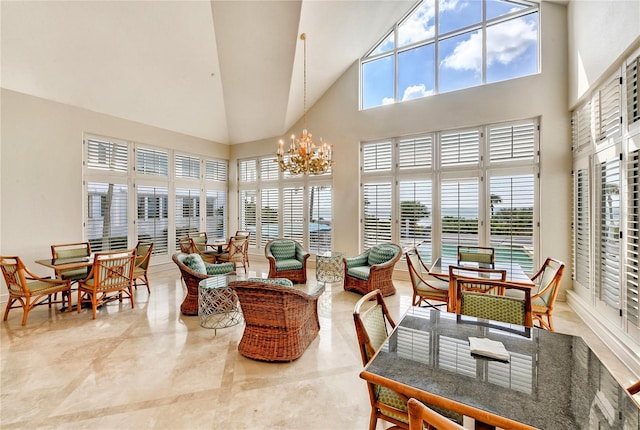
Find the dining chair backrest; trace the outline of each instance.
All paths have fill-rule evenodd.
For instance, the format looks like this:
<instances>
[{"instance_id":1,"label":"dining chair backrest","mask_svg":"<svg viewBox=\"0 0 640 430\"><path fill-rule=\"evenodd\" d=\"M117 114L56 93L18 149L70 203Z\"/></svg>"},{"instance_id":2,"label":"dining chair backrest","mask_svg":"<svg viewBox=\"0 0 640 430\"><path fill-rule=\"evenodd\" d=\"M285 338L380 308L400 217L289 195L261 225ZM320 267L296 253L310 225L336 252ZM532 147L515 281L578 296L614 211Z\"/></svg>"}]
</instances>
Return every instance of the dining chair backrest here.
<instances>
[{"instance_id":1,"label":"dining chair backrest","mask_svg":"<svg viewBox=\"0 0 640 430\"><path fill-rule=\"evenodd\" d=\"M449 283L448 278L435 276L430 274L428 269L420 257L416 248L408 250L405 254L405 258L413 290L412 306L418 306L424 304L430 307L436 307L430 301L436 301L443 302L438 305L446 305L449 299Z\"/></svg>"},{"instance_id":2,"label":"dining chair backrest","mask_svg":"<svg viewBox=\"0 0 640 430\"><path fill-rule=\"evenodd\" d=\"M363 365L366 365L376 352L383 344L391 330L395 328L395 324L389 312L380 290L374 290L361 297L355 305L353 316Z\"/></svg>"},{"instance_id":3,"label":"dining chair backrest","mask_svg":"<svg viewBox=\"0 0 640 430\"><path fill-rule=\"evenodd\" d=\"M89 242L78 242L72 243L51 245L51 253L53 259L73 258L86 257L91 256L91 247ZM82 268L68 269L61 270L59 269L54 269L56 274L56 278L61 279L67 279L73 282L83 279L87 276L87 267Z\"/></svg>"},{"instance_id":4,"label":"dining chair backrest","mask_svg":"<svg viewBox=\"0 0 640 430\"><path fill-rule=\"evenodd\" d=\"M440 430L464 430L464 427L454 422L420 402L414 398L410 398L407 403L408 407L409 423L409 430L437 429Z\"/></svg>"},{"instance_id":5,"label":"dining chair backrest","mask_svg":"<svg viewBox=\"0 0 640 430\"><path fill-rule=\"evenodd\" d=\"M484 268L468 267L449 265L449 275L450 285L452 286L451 291L456 291L456 280L460 278L469 280L470 281L465 283L465 287L470 291L485 293L492 293L497 289L489 284L481 282L475 283L471 281L476 280L480 281L487 280L506 281L507 271L505 270Z\"/></svg>"},{"instance_id":6,"label":"dining chair backrest","mask_svg":"<svg viewBox=\"0 0 640 430\"><path fill-rule=\"evenodd\" d=\"M149 264L153 249L154 243L149 241L138 241L136 248L136 256L135 267L147 270Z\"/></svg>"},{"instance_id":7,"label":"dining chair backrest","mask_svg":"<svg viewBox=\"0 0 640 430\"><path fill-rule=\"evenodd\" d=\"M208 239L207 234L206 232L189 232L188 234L187 232L187 237L191 238L193 242L198 249L199 251L203 252L207 250L207 243Z\"/></svg>"},{"instance_id":8,"label":"dining chair backrest","mask_svg":"<svg viewBox=\"0 0 640 430\"><path fill-rule=\"evenodd\" d=\"M134 249L130 250L118 250L96 253L91 276L93 280L92 283L98 291L114 291L132 287L136 254Z\"/></svg>"},{"instance_id":9,"label":"dining chair backrest","mask_svg":"<svg viewBox=\"0 0 640 430\"><path fill-rule=\"evenodd\" d=\"M197 247L196 246L191 237L182 237L178 239L178 241L179 247L181 252L186 254L197 253L198 253Z\"/></svg>"},{"instance_id":10,"label":"dining chair backrest","mask_svg":"<svg viewBox=\"0 0 640 430\"><path fill-rule=\"evenodd\" d=\"M532 327L531 291L529 287L502 281L486 280L463 278L456 278L456 284L457 308L455 313L481 318L529 327ZM523 298L500 295L487 294L470 291L470 286L475 288L483 284L483 290L497 290L506 292L511 289L518 290L523 293Z\"/></svg>"},{"instance_id":11,"label":"dining chair backrest","mask_svg":"<svg viewBox=\"0 0 640 430\"><path fill-rule=\"evenodd\" d=\"M465 262L472 262L487 265L491 268L495 268L495 248L491 247L471 246L466 246L460 245L457 247L458 257L458 264Z\"/></svg>"},{"instance_id":12,"label":"dining chair backrest","mask_svg":"<svg viewBox=\"0 0 640 430\"><path fill-rule=\"evenodd\" d=\"M553 258L547 258L540 269L531 279L536 286L532 295L533 317L539 322L540 326L549 330L553 331L553 325L552 314L554 306L559 290L565 266L563 262ZM544 318L548 319L545 322Z\"/></svg>"},{"instance_id":13,"label":"dining chair backrest","mask_svg":"<svg viewBox=\"0 0 640 430\"><path fill-rule=\"evenodd\" d=\"M249 257L249 247L251 239L251 231L249 230L237 230L235 234L235 236L245 236L247 240L246 241L244 245L244 262L247 268L248 267L250 266Z\"/></svg>"}]
</instances>

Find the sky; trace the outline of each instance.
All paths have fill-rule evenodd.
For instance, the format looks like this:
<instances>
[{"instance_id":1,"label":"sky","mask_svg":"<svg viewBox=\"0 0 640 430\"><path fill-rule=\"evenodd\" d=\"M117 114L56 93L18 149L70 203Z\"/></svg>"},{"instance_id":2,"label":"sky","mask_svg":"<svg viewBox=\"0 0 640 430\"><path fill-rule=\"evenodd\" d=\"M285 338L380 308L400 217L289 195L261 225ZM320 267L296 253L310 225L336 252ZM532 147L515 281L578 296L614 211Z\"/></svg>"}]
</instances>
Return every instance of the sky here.
<instances>
[{"instance_id":1,"label":"sky","mask_svg":"<svg viewBox=\"0 0 640 430\"><path fill-rule=\"evenodd\" d=\"M398 99L407 100L431 95L436 92L436 69L439 75L438 89L440 93L481 85L483 81L483 30L477 28L458 35L444 38L437 43L438 55L436 59L436 43L430 43L398 53ZM538 72L538 12L486 27L486 82L491 83ZM409 45L460 29L482 23L482 2L478 0L425 0L407 19L398 26L397 37L399 50ZM394 103L394 56L390 55L368 63L363 63L363 108L372 107ZM499 0L486 0L487 20L524 9L523 6ZM395 36L393 32L372 52L371 56L393 51ZM438 29L436 33L435 1L439 1Z\"/></svg>"}]
</instances>

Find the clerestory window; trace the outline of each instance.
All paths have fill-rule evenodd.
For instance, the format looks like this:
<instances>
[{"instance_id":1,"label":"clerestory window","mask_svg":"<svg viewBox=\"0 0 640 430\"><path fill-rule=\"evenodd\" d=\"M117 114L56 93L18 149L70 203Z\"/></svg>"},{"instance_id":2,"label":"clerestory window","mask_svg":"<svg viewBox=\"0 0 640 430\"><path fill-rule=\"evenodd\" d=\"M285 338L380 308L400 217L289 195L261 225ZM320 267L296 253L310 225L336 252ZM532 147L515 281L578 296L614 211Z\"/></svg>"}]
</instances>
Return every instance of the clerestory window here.
<instances>
[{"instance_id":1,"label":"clerestory window","mask_svg":"<svg viewBox=\"0 0 640 430\"><path fill-rule=\"evenodd\" d=\"M422 0L381 39L361 60L361 108L366 109L389 104L535 74L539 71L539 7L537 3L522 1L492 0Z\"/></svg>"}]
</instances>

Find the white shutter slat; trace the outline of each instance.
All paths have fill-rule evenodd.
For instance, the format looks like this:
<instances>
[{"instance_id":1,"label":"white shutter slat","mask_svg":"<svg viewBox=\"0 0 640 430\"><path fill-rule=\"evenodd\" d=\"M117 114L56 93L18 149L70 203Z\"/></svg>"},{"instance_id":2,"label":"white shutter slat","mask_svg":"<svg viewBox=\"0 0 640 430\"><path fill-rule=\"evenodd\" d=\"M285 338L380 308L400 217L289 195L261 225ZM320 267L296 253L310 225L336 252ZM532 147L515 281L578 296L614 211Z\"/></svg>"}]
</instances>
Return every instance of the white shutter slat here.
<instances>
[{"instance_id":1,"label":"white shutter slat","mask_svg":"<svg viewBox=\"0 0 640 430\"><path fill-rule=\"evenodd\" d=\"M602 142L619 136L621 131L621 125L620 121L621 113L620 86L620 76L614 76L599 92L599 107L600 109L598 121L598 140Z\"/></svg>"},{"instance_id":2,"label":"white shutter slat","mask_svg":"<svg viewBox=\"0 0 640 430\"><path fill-rule=\"evenodd\" d=\"M432 219L431 215L432 207L432 185L430 180L423 181L400 181L399 186L400 228L400 244L403 248L416 246L419 242L428 241L421 248L422 256L431 262L431 233Z\"/></svg>"},{"instance_id":3,"label":"white shutter slat","mask_svg":"<svg viewBox=\"0 0 640 430\"><path fill-rule=\"evenodd\" d=\"M332 186L309 186L309 212L311 216L309 231L309 250L318 254L332 250L332 237L331 233L332 225Z\"/></svg>"},{"instance_id":4,"label":"white shutter slat","mask_svg":"<svg viewBox=\"0 0 640 430\"><path fill-rule=\"evenodd\" d=\"M207 236L210 238L223 238L227 237L226 230L226 206L227 194L225 190L206 190L206 226Z\"/></svg>"},{"instance_id":5,"label":"white shutter slat","mask_svg":"<svg viewBox=\"0 0 640 430\"><path fill-rule=\"evenodd\" d=\"M600 234L599 259L597 284L599 288L600 299L617 310L620 306L620 239L619 235L620 223L620 161L617 157L601 163L599 167L600 180L600 220L598 225Z\"/></svg>"},{"instance_id":6,"label":"white shutter slat","mask_svg":"<svg viewBox=\"0 0 640 430\"><path fill-rule=\"evenodd\" d=\"M636 150L629 154L627 166L627 191L628 195L626 251L626 268L625 272L626 278L626 317L629 324L636 327L640 327L640 297L638 265L640 257L640 206L639 202L640 198L640 151Z\"/></svg>"},{"instance_id":7,"label":"white shutter slat","mask_svg":"<svg viewBox=\"0 0 640 430\"><path fill-rule=\"evenodd\" d=\"M257 223L257 194L256 190L243 190L239 192L240 220L239 224L241 230L248 230L254 232L250 236L250 245L254 247L256 243Z\"/></svg>"},{"instance_id":8,"label":"white shutter slat","mask_svg":"<svg viewBox=\"0 0 640 430\"><path fill-rule=\"evenodd\" d=\"M179 250L178 239L185 236L190 232L197 232L200 228L200 223L199 219L200 213L200 192L198 189L184 188L175 188L175 197L176 241L175 247Z\"/></svg>"},{"instance_id":9,"label":"white shutter slat","mask_svg":"<svg viewBox=\"0 0 640 430\"><path fill-rule=\"evenodd\" d=\"M260 224L261 246L264 247L269 240L275 239L279 236L278 213L278 205L279 189L262 189L260 195L261 199Z\"/></svg>"},{"instance_id":10,"label":"white shutter slat","mask_svg":"<svg viewBox=\"0 0 640 430\"><path fill-rule=\"evenodd\" d=\"M90 169L127 173L128 171L128 149L127 145L108 141L106 140L88 139L87 167Z\"/></svg>"},{"instance_id":11,"label":"white shutter slat","mask_svg":"<svg viewBox=\"0 0 640 430\"><path fill-rule=\"evenodd\" d=\"M364 172L390 171L392 167L392 142L382 142L380 143L370 143L362 145L363 159L362 164Z\"/></svg>"},{"instance_id":12,"label":"white shutter slat","mask_svg":"<svg viewBox=\"0 0 640 430\"><path fill-rule=\"evenodd\" d=\"M472 179L449 180L443 181L441 187L441 202L442 256L448 258L457 259L457 245L478 245L479 238L478 233L478 222L479 210L478 206L479 196L479 185L477 177Z\"/></svg>"},{"instance_id":13,"label":"white shutter slat","mask_svg":"<svg viewBox=\"0 0 640 430\"><path fill-rule=\"evenodd\" d=\"M228 165L227 161L223 160L214 160L207 159L205 162L205 179L207 180L221 182L227 182L228 178Z\"/></svg>"},{"instance_id":14,"label":"white shutter slat","mask_svg":"<svg viewBox=\"0 0 640 430\"><path fill-rule=\"evenodd\" d=\"M399 162L399 169L424 168L431 168L433 161L433 136L425 136L411 139L401 139L398 144Z\"/></svg>"},{"instance_id":15,"label":"white shutter slat","mask_svg":"<svg viewBox=\"0 0 640 430\"><path fill-rule=\"evenodd\" d=\"M363 184L364 212L364 246L366 250L380 243L391 241L392 194L392 188L391 183L379 183L375 184Z\"/></svg>"},{"instance_id":16,"label":"white shutter slat","mask_svg":"<svg viewBox=\"0 0 640 430\"><path fill-rule=\"evenodd\" d=\"M128 245L128 188L126 184L88 182L87 186L88 196L88 214L87 233L91 246L92 251L97 252L120 249L127 249Z\"/></svg>"},{"instance_id":17,"label":"white shutter slat","mask_svg":"<svg viewBox=\"0 0 640 430\"><path fill-rule=\"evenodd\" d=\"M259 164L260 162L260 179L264 181L274 181L278 179L279 171L279 166L275 161L275 157L265 157L260 159Z\"/></svg>"},{"instance_id":18,"label":"white shutter slat","mask_svg":"<svg viewBox=\"0 0 640 430\"><path fill-rule=\"evenodd\" d=\"M632 124L640 120L640 56L638 56L633 59L629 60L626 67L626 84L627 106L627 123Z\"/></svg>"},{"instance_id":19,"label":"white shutter slat","mask_svg":"<svg viewBox=\"0 0 640 430\"><path fill-rule=\"evenodd\" d=\"M576 215L575 234L575 260L574 277L584 288L590 288L591 267L590 260L590 248L591 244L590 237L590 230L591 226L590 221L589 186L588 169L581 169L577 171L576 180Z\"/></svg>"},{"instance_id":20,"label":"white shutter slat","mask_svg":"<svg viewBox=\"0 0 640 430\"><path fill-rule=\"evenodd\" d=\"M168 188L157 186L137 186L138 212L138 220L136 224L138 240L151 240L154 244L153 255L168 255L168 239L167 235L168 227Z\"/></svg>"},{"instance_id":21,"label":"white shutter slat","mask_svg":"<svg viewBox=\"0 0 640 430\"><path fill-rule=\"evenodd\" d=\"M178 178L187 178L200 179L200 158L193 156L182 154L175 154L175 176Z\"/></svg>"},{"instance_id":22,"label":"white shutter slat","mask_svg":"<svg viewBox=\"0 0 640 430\"><path fill-rule=\"evenodd\" d=\"M136 150L136 168L137 174L167 177L168 175L168 162L169 157L168 152L138 147Z\"/></svg>"},{"instance_id":23,"label":"white shutter slat","mask_svg":"<svg viewBox=\"0 0 640 430\"><path fill-rule=\"evenodd\" d=\"M303 244L304 234L304 212L303 205L304 189L301 187L297 187L293 188L283 188L283 237L295 240L302 244Z\"/></svg>"},{"instance_id":24,"label":"white shutter slat","mask_svg":"<svg viewBox=\"0 0 640 430\"><path fill-rule=\"evenodd\" d=\"M251 159L249 160L241 160L238 162L238 166L239 182L255 182L257 178L257 159Z\"/></svg>"},{"instance_id":25,"label":"white shutter slat","mask_svg":"<svg viewBox=\"0 0 640 430\"><path fill-rule=\"evenodd\" d=\"M443 133L440 138L441 150L441 162L442 166L470 165L479 163L479 139L480 133L476 130L456 133Z\"/></svg>"},{"instance_id":26,"label":"white shutter slat","mask_svg":"<svg viewBox=\"0 0 640 430\"><path fill-rule=\"evenodd\" d=\"M535 150L535 124L531 123L515 125L490 127L488 132L489 136L490 162L504 162L516 160L529 160L533 159Z\"/></svg>"}]
</instances>

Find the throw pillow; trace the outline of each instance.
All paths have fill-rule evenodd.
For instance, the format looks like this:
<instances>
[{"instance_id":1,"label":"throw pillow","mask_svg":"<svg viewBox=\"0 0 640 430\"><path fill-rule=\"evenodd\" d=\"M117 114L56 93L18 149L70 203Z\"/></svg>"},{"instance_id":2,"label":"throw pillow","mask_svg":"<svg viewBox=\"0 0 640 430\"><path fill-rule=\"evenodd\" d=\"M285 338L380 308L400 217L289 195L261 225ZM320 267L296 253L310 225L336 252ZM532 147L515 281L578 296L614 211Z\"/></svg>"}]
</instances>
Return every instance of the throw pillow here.
<instances>
[{"instance_id":1,"label":"throw pillow","mask_svg":"<svg viewBox=\"0 0 640 430\"><path fill-rule=\"evenodd\" d=\"M255 282L259 282L277 285L288 287L293 287L293 283L291 280L284 278L267 278L269 279L261 278L248 278L248 281Z\"/></svg>"},{"instance_id":2,"label":"throw pillow","mask_svg":"<svg viewBox=\"0 0 640 430\"><path fill-rule=\"evenodd\" d=\"M270 250L272 254L276 260L289 259L295 259L295 243L289 240L273 241L270 246Z\"/></svg>"},{"instance_id":3,"label":"throw pillow","mask_svg":"<svg viewBox=\"0 0 640 430\"><path fill-rule=\"evenodd\" d=\"M198 273L204 274L208 273L204 262L199 254L190 254L186 256L184 260L184 264L192 270Z\"/></svg>"},{"instance_id":4,"label":"throw pillow","mask_svg":"<svg viewBox=\"0 0 640 430\"><path fill-rule=\"evenodd\" d=\"M395 257L397 251L394 247L387 245L378 245L371 248L369 253L368 260L368 264L371 265L380 264L388 261Z\"/></svg>"}]
</instances>

